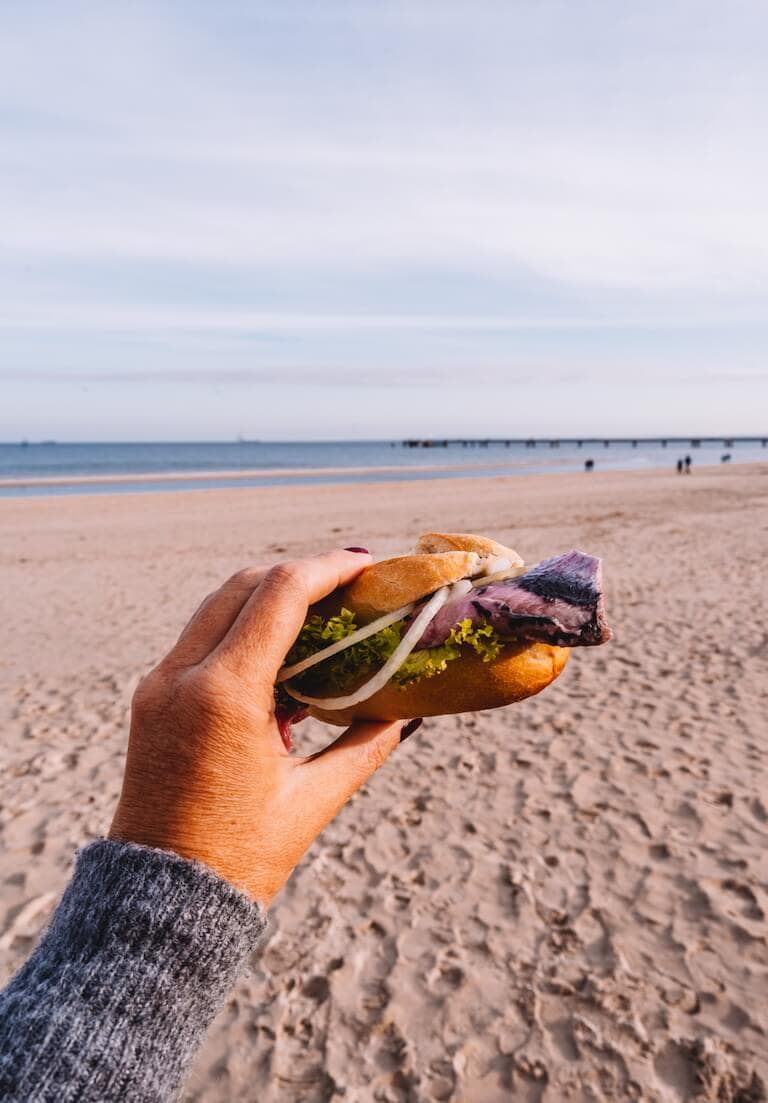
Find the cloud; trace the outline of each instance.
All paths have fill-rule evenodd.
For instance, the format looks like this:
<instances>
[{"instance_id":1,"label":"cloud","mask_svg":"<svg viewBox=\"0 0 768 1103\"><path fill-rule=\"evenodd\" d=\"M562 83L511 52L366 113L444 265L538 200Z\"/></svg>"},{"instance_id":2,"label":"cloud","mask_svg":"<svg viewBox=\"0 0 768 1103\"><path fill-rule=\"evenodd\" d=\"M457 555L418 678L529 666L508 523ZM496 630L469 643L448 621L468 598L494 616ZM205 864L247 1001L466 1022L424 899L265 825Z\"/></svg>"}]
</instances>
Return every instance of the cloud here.
<instances>
[{"instance_id":1,"label":"cloud","mask_svg":"<svg viewBox=\"0 0 768 1103\"><path fill-rule=\"evenodd\" d=\"M470 383L466 365L448 363L401 365L398 371L386 371L376 364L357 364L352 374L348 364L314 363L289 363L283 364L261 364L248 367L196 368L142 368L118 369L101 367L88 370L26 368L0 368L0 381L98 387L151 386L177 386L183 388L250 388L258 386L345 388L350 391L358 389L402 389L439 388L444 393L456 387L466 389ZM554 390L564 386L621 386L622 380L603 364L593 364L575 371L551 361L543 362L484 366L477 394L492 387L502 392L532 385L540 387L545 383ZM707 367L694 373L677 375L674 382L687 389L728 384L738 388L744 385L763 385L768 382L768 370L759 368L749 371L724 371ZM657 368L645 378L646 384L661 383L670 378L669 364ZM639 384L635 377L626 381L633 388Z\"/></svg>"},{"instance_id":2,"label":"cloud","mask_svg":"<svg viewBox=\"0 0 768 1103\"><path fill-rule=\"evenodd\" d=\"M432 387L445 382L445 370L440 368L429 369L421 367L409 370L405 379L401 376L391 376L373 367L361 367L351 379L348 367L291 364L286 366L262 366L251 368L234 368L189 370L181 368L164 370L135 368L130 370L70 371L65 373L41 369L21 370L0 370L0 379L30 383L54 383L103 387L133 385L169 385L183 387L224 388L263 386L291 386L320 385L327 388L340 387L355 388Z\"/></svg>"},{"instance_id":3,"label":"cloud","mask_svg":"<svg viewBox=\"0 0 768 1103\"><path fill-rule=\"evenodd\" d=\"M0 184L0 244L5 253L27 263L46 259L231 265L249 268L276 265L354 273L386 265L424 265L499 273L522 270L566 284L659 292L715 290L730 298L768 277L768 156L751 155L711 166L701 147L666 154L628 144L608 152L587 143L548 145L527 136L513 140L516 157L491 155L511 142L509 136L499 135L478 151L349 150L310 148L243 150L222 161L205 148L167 153L162 161L145 154L127 162L120 152L100 162L98 172L76 191L60 178L54 203L57 170L30 153L24 167Z\"/></svg>"},{"instance_id":4,"label":"cloud","mask_svg":"<svg viewBox=\"0 0 768 1103\"><path fill-rule=\"evenodd\" d=\"M0 244L21 263L47 259L291 266L357 272L385 264L450 266L467 270L524 270L565 284L659 291L714 289L729 297L768 277L768 152L760 138L768 121L768 85L743 33L756 21L749 5L725 27L663 11L667 55L652 37L662 21L662 7L646 6L645 20L591 11L608 46L593 69L588 17L555 3L549 16L486 3L483 18L456 4L445 26L431 27L429 66L425 71L427 5L388 5L386 16L341 5L322 17L310 5L292 4L280 15L272 5L230 9L228 37L207 40L205 15L178 23L152 6L107 15L86 8L87 35L76 21L19 19L5 46L0 88L17 108L17 125L0 180ZM455 81L449 64L459 58L477 63L470 82ZM612 83L613 105L606 104L601 82ZM311 27L328 53L312 49ZM568 47L574 40L586 47L582 56Z\"/></svg>"},{"instance_id":5,"label":"cloud","mask_svg":"<svg viewBox=\"0 0 768 1103\"><path fill-rule=\"evenodd\" d=\"M703 314L611 315L589 317L521 314L497 315L354 313L346 314L260 311L242 308L202 308L196 305L166 307L120 305L47 303L0 306L0 329L7 331L75 331L84 332L185 333L252 335L323 333L349 336L357 333L398 332L464 334L502 334L506 333L620 330L729 326L737 322L768 322L754 313L726 312L714 318Z\"/></svg>"},{"instance_id":6,"label":"cloud","mask_svg":"<svg viewBox=\"0 0 768 1103\"><path fill-rule=\"evenodd\" d=\"M768 15L760 0L740 0L724 20L718 0L576 5L556 0L544 4L448 3L397 0L383 5L235 2L219 10L205 4L96 6L16 5L5 16L0 51L0 98L4 141L0 154L0 330L4 368L28 379L100 377L152 396L152 379L236 387L249 381L326 379L355 388L386 373L387 387L452 383L469 371L495 379L576 378L584 383L584 409L594 409L595 390L606 377L657 386L711 372L748 382L764 344L768 271L768 76L762 53Z\"/></svg>"}]
</instances>

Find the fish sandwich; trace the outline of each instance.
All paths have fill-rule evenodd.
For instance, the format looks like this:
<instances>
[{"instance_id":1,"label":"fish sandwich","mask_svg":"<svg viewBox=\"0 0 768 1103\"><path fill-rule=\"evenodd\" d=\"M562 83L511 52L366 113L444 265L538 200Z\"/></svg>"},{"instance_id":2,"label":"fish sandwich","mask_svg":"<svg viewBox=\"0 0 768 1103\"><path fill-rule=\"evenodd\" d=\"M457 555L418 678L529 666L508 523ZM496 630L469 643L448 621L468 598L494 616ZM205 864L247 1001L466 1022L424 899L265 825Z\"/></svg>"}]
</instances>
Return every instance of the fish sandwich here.
<instances>
[{"instance_id":1,"label":"fish sandwich","mask_svg":"<svg viewBox=\"0 0 768 1103\"><path fill-rule=\"evenodd\" d=\"M419 539L414 553L374 563L349 584L313 607L279 674L276 689L277 711L281 726L308 714L332 724L345 725L355 719L394 720L497 708L539 693L561 673L573 647L596 646L612 638L605 617L600 560L576 549L527 567L517 552L487 537L470 534L427 533Z\"/></svg>"}]
</instances>

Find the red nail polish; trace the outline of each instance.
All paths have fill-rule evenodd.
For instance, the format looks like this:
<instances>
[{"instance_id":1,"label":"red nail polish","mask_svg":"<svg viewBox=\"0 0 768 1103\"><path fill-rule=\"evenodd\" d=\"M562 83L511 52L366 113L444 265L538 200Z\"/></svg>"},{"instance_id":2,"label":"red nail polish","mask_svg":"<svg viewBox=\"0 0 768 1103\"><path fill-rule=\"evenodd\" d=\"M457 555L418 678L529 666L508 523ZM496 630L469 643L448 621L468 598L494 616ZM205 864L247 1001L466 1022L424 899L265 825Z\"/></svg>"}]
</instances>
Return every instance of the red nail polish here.
<instances>
[{"instance_id":1,"label":"red nail polish","mask_svg":"<svg viewBox=\"0 0 768 1103\"><path fill-rule=\"evenodd\" d=\"M348 547L343 550L350 552L357 553L370 554L369 549L362 547Z\"/></svg>"},{"instance_id":2,"label":"red nail polish","mask_svg":"<svg viewBox=\"0 0 768 1103\"><path fill-rule=\"evenodd\" d=\"M423 718L414 718L404 724L401 730L400 738L399 742L401 743L407 739L411 735L423 725Z\"/></svg>"}]
</instances>

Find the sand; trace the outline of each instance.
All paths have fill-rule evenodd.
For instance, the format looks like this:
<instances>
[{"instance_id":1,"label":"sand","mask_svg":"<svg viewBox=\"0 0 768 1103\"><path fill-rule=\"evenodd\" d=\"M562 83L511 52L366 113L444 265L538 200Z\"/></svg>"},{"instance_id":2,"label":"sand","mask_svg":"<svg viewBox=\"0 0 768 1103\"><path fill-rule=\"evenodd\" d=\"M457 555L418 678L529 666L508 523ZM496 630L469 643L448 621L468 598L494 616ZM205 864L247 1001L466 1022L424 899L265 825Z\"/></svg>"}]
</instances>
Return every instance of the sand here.
<instances>
[{"instance_id":1,"label":"sand","mask_svg":"<svg viewBox=\"0 0 768 1103\"><path fill-rule=\"evenodd\" d=\"M427 721L316 843L274 908L270 938L216 1021L185 1090L187 1103L226 1101L432 1101L712 1101L742 1103L763 1099L768 1078L768 799L764 781L768 670L765 563L768 534L768 466L698 470L689 478L661 472L480 478L349 486L282 487L0 501L3 620L0 698L0 981L27 955L66 881L75 847L105 831L119 787L129 699L135 679L167 647L204 592L234 569L332 544L368 544L379 556L405 549L424 528L469 529L493 533L532 560L576 545L605 557L613 644L575 654L559 682L539 698L496 713ZM297 730L300 749L314 749L327 733L318 724Z\"/></svg>"}]
</instances>

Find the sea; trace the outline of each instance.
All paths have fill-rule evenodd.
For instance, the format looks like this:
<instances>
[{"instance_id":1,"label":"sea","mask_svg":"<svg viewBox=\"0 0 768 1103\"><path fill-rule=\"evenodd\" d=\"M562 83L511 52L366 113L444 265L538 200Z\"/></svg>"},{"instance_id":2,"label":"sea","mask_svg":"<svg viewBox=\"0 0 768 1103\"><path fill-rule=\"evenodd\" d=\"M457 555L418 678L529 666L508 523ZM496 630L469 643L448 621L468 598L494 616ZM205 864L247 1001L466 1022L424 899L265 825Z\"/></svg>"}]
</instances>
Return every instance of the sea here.
<instances>
[{"instance_id":1,"label":"sea","mask_svg":"<svg viewBox=\"0 0 768 1103\"><path fill-rule=\"evenodd\" d=\"M768 461L768 441L676 438L663 441L522 441L385 441L287 442L86 443L26 442L0 444L0 496L23 497L46 495L122 493L228 487L366 482L493 475L522 476L545 472L581 471L590 458L596 471L675 468L678 460L690 456L693 465Z\"/></svg>"}]
</instances>

